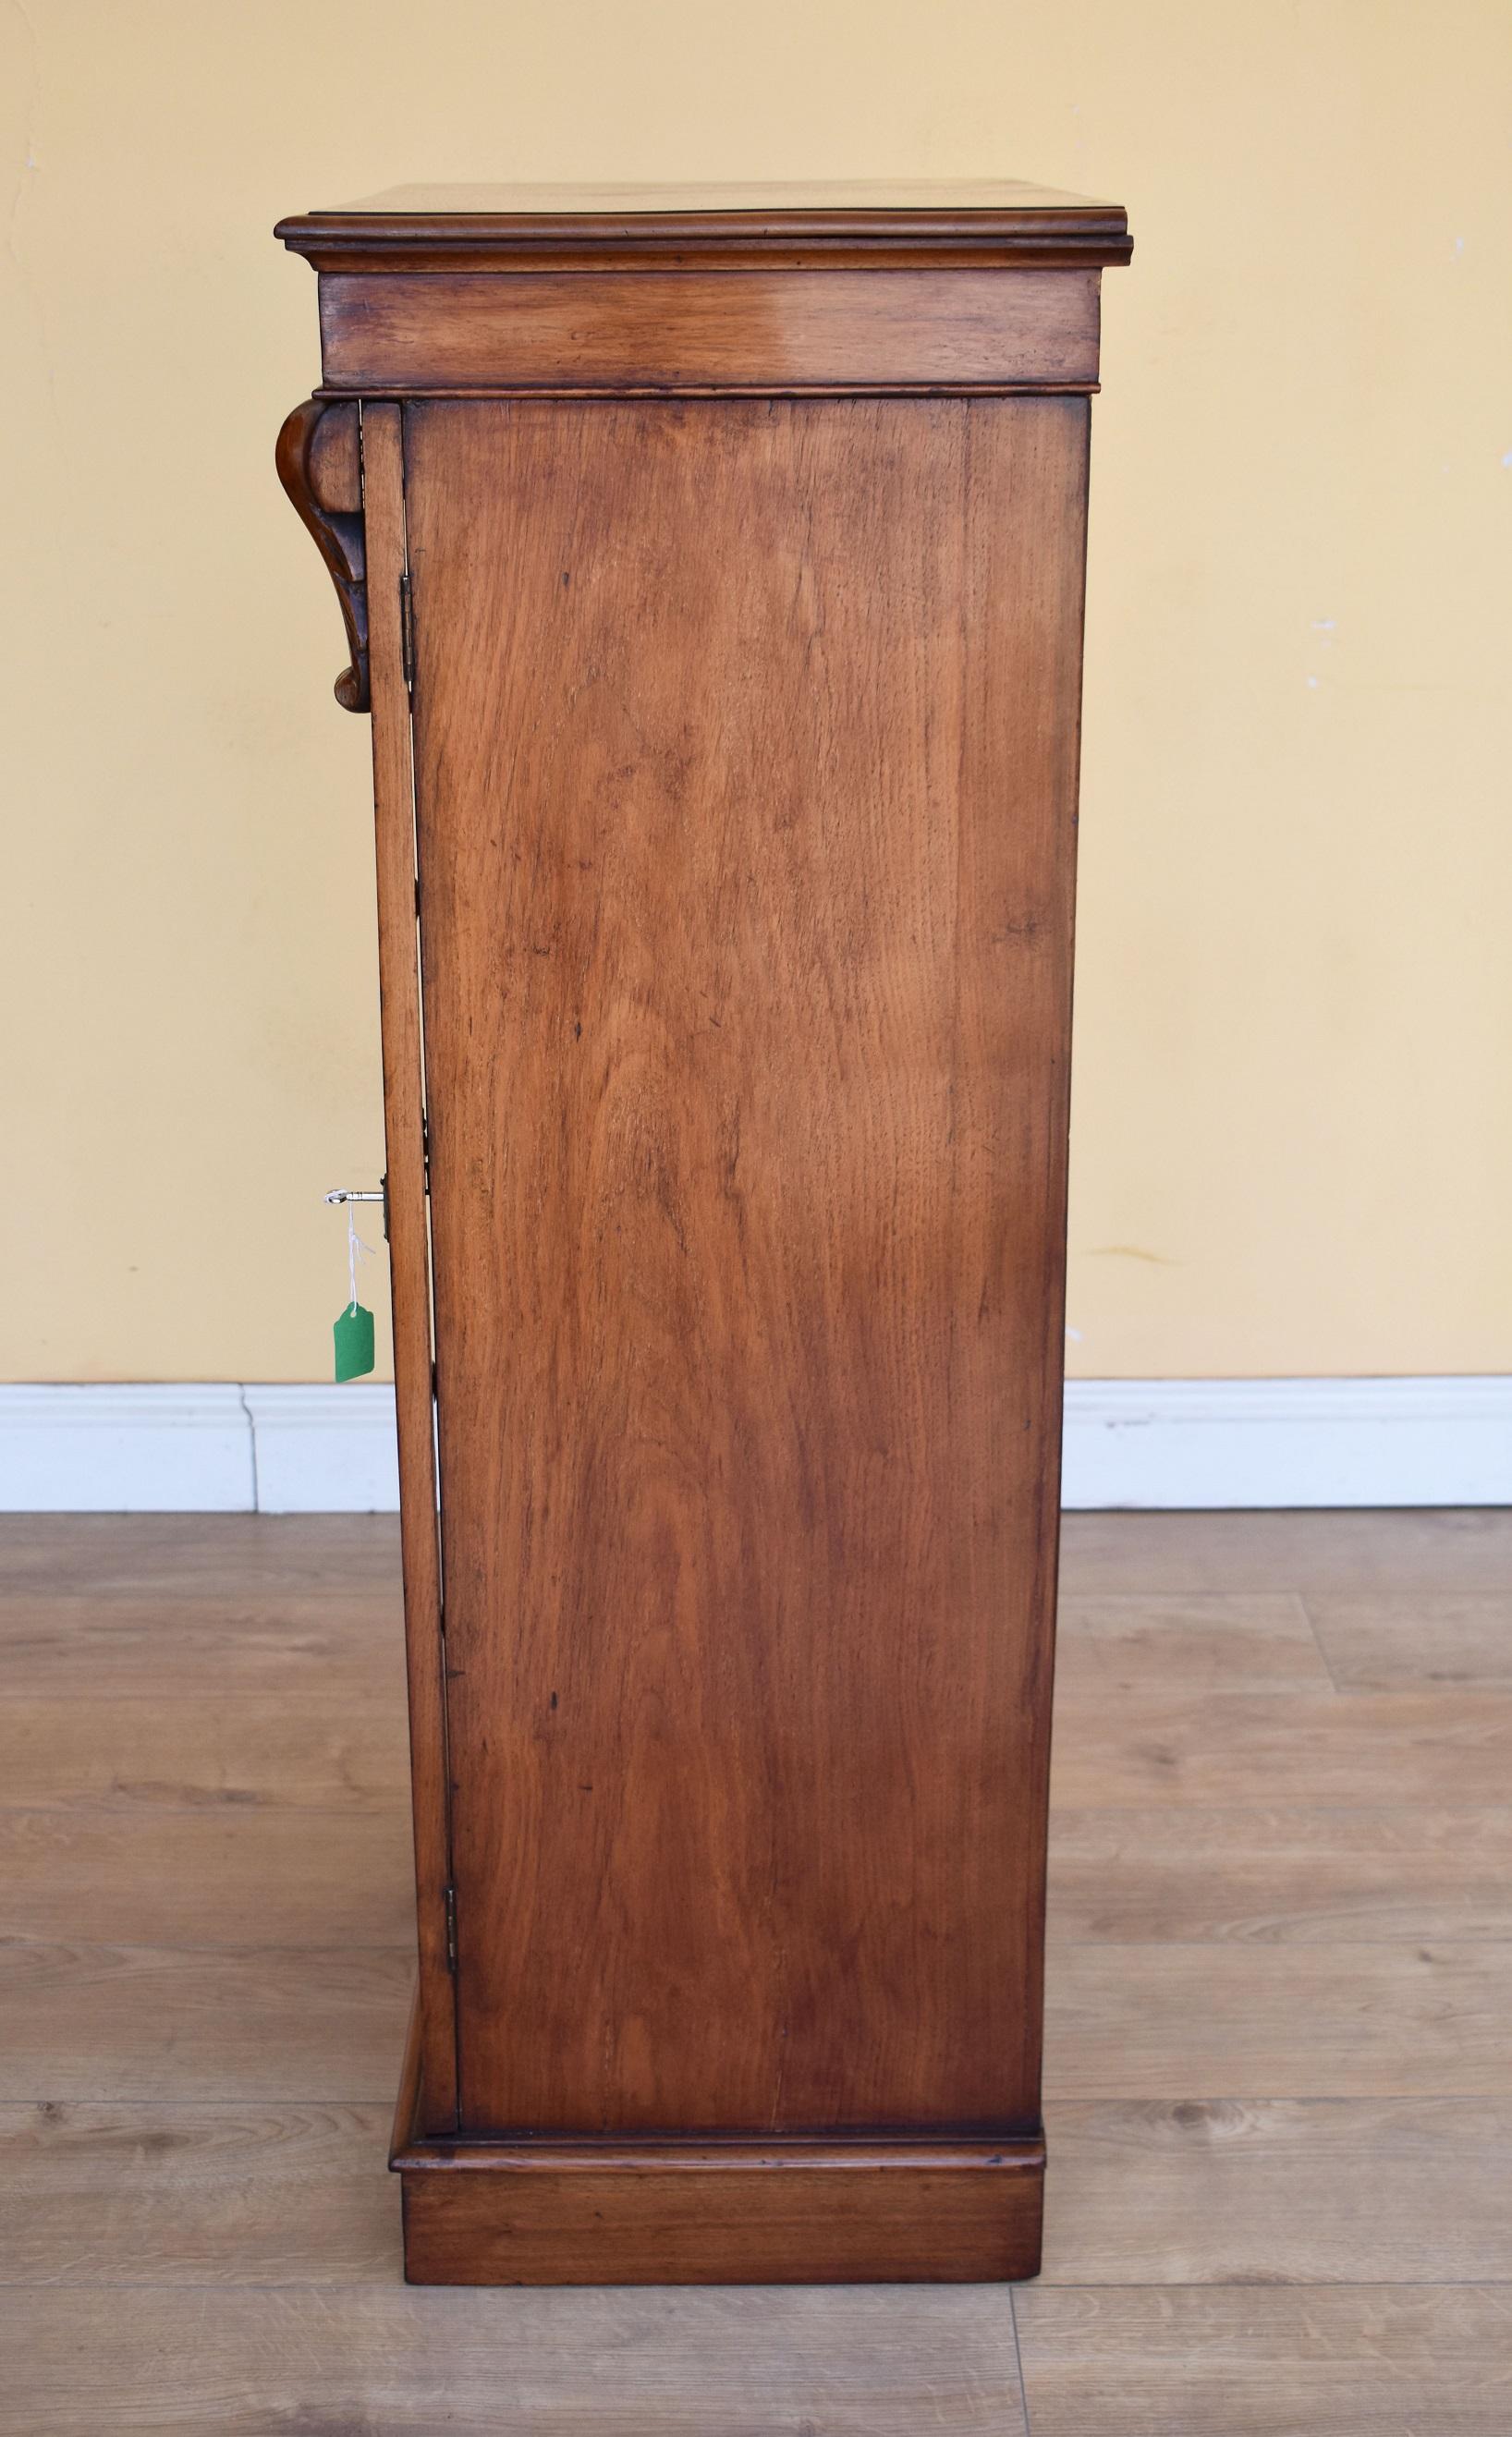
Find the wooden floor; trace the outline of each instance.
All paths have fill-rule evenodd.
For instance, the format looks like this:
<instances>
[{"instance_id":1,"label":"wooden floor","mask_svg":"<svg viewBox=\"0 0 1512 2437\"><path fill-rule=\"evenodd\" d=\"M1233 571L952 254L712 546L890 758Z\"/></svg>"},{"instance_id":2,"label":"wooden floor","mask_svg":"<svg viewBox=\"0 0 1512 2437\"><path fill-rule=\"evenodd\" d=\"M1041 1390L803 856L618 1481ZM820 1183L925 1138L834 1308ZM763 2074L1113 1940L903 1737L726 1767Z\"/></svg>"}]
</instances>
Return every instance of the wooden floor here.
<instances>
[{"instance_id":1,"label":"wooden floor","mask_svg":"<svg viewBox=\"0 0 1512 2437\"><path fill-rule=\"evenodd\" d=\"M1512 2418L1512 1517L1483 1514L1077 1517L1067 1524L1058 1708L1047 2085L1049 2228L1046 2274L1031 2288L566 2292L407 2290L400 2281L396 2194L382 2165L411 1976L396 1534L387 1518L3 1518L0 1524L0 2428L28 2437L152 2430L358 2437L396 2430L624 2437L1509 2437Z\"/></svg>"}]
</instances>

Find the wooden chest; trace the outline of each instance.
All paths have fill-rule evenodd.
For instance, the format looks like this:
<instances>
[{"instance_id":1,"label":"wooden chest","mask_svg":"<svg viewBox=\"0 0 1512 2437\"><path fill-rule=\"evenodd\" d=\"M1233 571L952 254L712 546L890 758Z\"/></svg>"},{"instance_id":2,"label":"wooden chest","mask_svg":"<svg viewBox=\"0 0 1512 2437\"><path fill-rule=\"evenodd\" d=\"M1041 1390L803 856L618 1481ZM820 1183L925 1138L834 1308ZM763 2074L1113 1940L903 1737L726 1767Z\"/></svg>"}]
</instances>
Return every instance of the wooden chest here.
<instances>
[{"instance_id":1,"label":"wooden chest","mask_svg":"<svg viewBox=\"0 0 1512 2437\"><path fill-rule=\"evenodd\" d=\"M1121 211L1011 184L966 189L411 190L280 225L319 273L325 379L284 428L279 466L338 583L353 657L337 694L373 723L389 1198L421 1972L396 2142L412 2280L485 2283L1012 2277L1037 2267L1044 2160L1039 2097L1046 1782L1057 1537L1069 1023L1087 437L1101 269L1130 253Z\"/></svg>"}]
</instances>

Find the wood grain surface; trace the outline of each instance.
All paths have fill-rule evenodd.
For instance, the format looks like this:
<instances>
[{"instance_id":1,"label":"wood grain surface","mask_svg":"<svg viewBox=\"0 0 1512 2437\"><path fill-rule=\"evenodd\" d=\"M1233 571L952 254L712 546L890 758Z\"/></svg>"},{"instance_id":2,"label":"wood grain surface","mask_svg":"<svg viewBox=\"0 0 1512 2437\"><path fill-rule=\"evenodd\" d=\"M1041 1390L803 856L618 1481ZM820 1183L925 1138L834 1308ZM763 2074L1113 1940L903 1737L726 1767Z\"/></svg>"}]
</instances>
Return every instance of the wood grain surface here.
<instances>
[{"instance_id":1,"label":"wood grain surface","mask_svg":"<svg viewBox=\"0 0 1512 2437\"><path fill-rule=\"evenodd\" d=\"M222 2097L203 2104L177 2099L102 2103L55 2099L0 2107L0 2180L8 2203L0 2215L0 2286L57 2284L71 2287L396 2285L400 2272L398 2232L384 2151L387 2105L341 2102L239 2102Z\"/></svg>"},{"instance_id":2,"label":"wood grain surface","mask_svg":"<svg viewBox=\"0 0 1512 2437\"><path fill-rule=\"evenodd\" d=\"M1019 270L717 270L702 277L686 270L601 272L396 271L323 274L320 298L324 380L327 390L390 395L453 390L820 392L955 388L1093 388L1099 369L1099 299L1097 271Z\"/></svg>"},{"instance_id":3,"label":"wood grain surface","mask_svg":"<svg viewBox=\"0 0 1512 2437\"><path fill-rule=\"evenodd\" d=\"M264 1604L212 1587L167 1602L161 1593L113 1596L108 1609L86 1594L19 1592L0 1600L0 1692L75 1700L231 1700L273 1694L283 1704L297 1684L313 1699L388 1704L403 1679L405 1647L401 1601L396 1594L378 1598L362 1583L310 1597L302 1591L270 1592ZM164 1628L170 1614L175 1637L171 1690L165 1687L161 1659Z\"/></svg>"},{"instance_id":4,"label":"wood grain surface","mask_svg":"<svg viewBox=\"0 0 1512 2437\"><path fill-rule=\"evenodd\" d=\"M1051 1915L1056 1934L1065 1939L1184 1940L1213 1937L1281 1944L1512 1938L1512 1807L1470 1807L1399 1804L1347 1808L1299 1804L1205 1810L1202 1842L1194 1844L1187 1812L1168 1805L1156 1811L1060 1809L1051 1878Z\"/></svg>"},{"instance_id":5,"label":"wood grain surface","mask_svg":"<svg viewBox=\"0 0 1512 2437\"><path fill-rule=\"evenodd\" d=\"M1507 2425L1508 2361L1512 2359L1512 2290L1438 2287L1408 2292L1352 2287L1293 2290L1159 2287L1071 2292L1034 2288L1020 2295L1016 2311L1034 2437L1500 2437Z\"/></svg>"},{"instance_id":6,"label":"wood grain surface","mask_svg":"<svg viewBox=\"0 0 1512 2437\"><path fill-rule=\"evenodd\" d=\"M1059 1604L1056 1698L1084 1708L1091 1717L1117 1711L1141 1693L1165 1702L1175 1685L1187 1692L1285 1692L1330 1689L1331 1679L1304 1603L1292 1593L1161 1594L1133 1592L1120 1595L1065 1595Z\"/></svg>"},{"instance_id":7,"label":"wood grain surface","mask_svg":"<svg viewBox=\"0 0 1512 2437\"><path fill-rule=\"evenodd\" d=\"M730 2288L726 2290L489 2291L303 2288L277 2291L28 2289L5 2401L19 2437L98 2437L102 2428L147 2437L1025 2437L1011 2306L1003 2287Z\"/></svg>"},{"instance_id":8,"label":"wood grain surface","mask_svg":"<svg viewBox=\"0 0 1512 2437\"><path fill-rule=\"evenodd\" d=\"M1377 1942L1294 1945L1284 1951L1253 1941L1056 1943L1047 1982L1046 2091L1055 2097L1128 2096L1178 2099L1195 2095L1503 2096L1512 2094L1512 2049L1505 2033L1512 2003L1512 1943L1496 1939L1425 1944L1387 1936Z\"/></svg>"},{"instance_id":9,"label":"wood grain surface","mask_svg":"<svg viewBox=\"0 0 1512 2437\"><path fill-rule=\"evenodd\" d=\"M190 1939L205 1947L295 1944L325 1937L340 1948L401 1945L413 1930L410 1822L391 1803L378 1810L310 1810L280 1805L216 1804L209 1815L170 1802L129 1807L0 1808L0 1937L97 1938L147 1943Z\"/></svg>"},{"instance_id":10,"label":"wood grain surface","mask_svg":"<svg viewBox=\"0 0 1512 2437\"><path fill-rule=\"evenodd\" d=\"M225 1696L90 1697L60 1692L38 1698L0 1697L0 1782L9 1802L23 1806L189 1807L209 1813L287 1806L325 1811L389 1810L406 1798L409 1774L402 1710L395 1705L393 1666L373 1667L374 1685L388 1687L386 1699L311 1700L305 1692L307 1669L295 1654L288 1693L245 1694L236 1691L234 1666Z\"/></svg>"},{"instance_id":11,"label":"wood grain surface","mask_svg":"<svg viewBox=\"0 0 1512 2437\"><path fill-rule=\"evenodd\" d=\"M32 1604L84 1594L102 1639L109 1639L123 1604L144 1599L156 1604L165 1627L177 1627L208 1598L250 1609L270 1631L278 1629L286 1600L309 1598L330 1605L343 1593L364 1602L368 1628L378 1639L386 1620L401 1615L397 1517L344 1516L273 1517L239 1514L0 1515L0 1618L13 1619ZM54 1635L54 1659L63 1659L77 1643L72 1626ZM167 1643L160 1640L153 1655L160 1674ZM40 1689L29 1677L18 1689Z\"/></svg>"},{"instance_id":12,"label":"wood grain surface","mask_svg":"<svg viewBox=\"0 0 1512 2437\"><path fill-rule=\"evenodd\" d=\"M458 2120L456 2033L448 1907L453 1865L445 1756L445 1644L437 1511L426 1108L424 1102L412 730L401 591L408 567L401 412L394 406L373 405L362 413L362 463L368 543L374 795L387 1202L411 1751L416 1923L420 1973L418 2121L435 2132L454 2130Z\"/></svg>"},{"instance_id":13,"label":"wood grain surface","mask_svg":"<svg viewBox=\"0 0 1512 2437\"><path fill-rule=\"evenodd\" d=\"M1512 1692L1416 1687L1391 1692L1190 1693L1179 1685L1163 1693L1083 1706L1083 1731L1067 1753L1058 1754L1054 1797L1063 1805L1262 1807L1273 1804L1372 1807L1385 1787L1395 1803L1501 1805L1512 1785Z\"/></svg>"},{"instance_id":14,"label":"wood grain surface","mask_svg":"<svg viewBox=\"0 0 1512 2437\"><path fill-rule=\"evenodd\" d=\"M1512 2098L1217 2098L1057 2104L1048 2110L1048 2137L1055 2162L1049 2190L1044 2282L1075 2285L1512 2283Z\"/></svg>"},{"instance_id":15,"label":"wood grain surface","mask_svg":"<svg viewBox=\"0 0 1512 2437\"><path fill-rule=\"evenodd\" d=\"M332 1940L314 1947L175 1945L17 1937L0 1945L0 2101L114 2098L208 2101L233 2094L249 2099L392 2100L414 1977L413 1947L340 1949Z\"/></svg>"},{"instance_id":16,"label":"wood grain surface","mask_svg":"<svg viewBox=\"0 0 1512 2437\"><path fill-rule=\"evenodd\" d=\"M279 221L274 235L324 272L354 270L608 271L640 274L648 269L758 266L800 269L959 265L1089 267L1127 263L1133 251L1125 212L1116 205L1009 179L970 182L860 182L410 185Z\"/></svg>"},{"instance_id":17,"label":"wood grain surface","mask_svg":"<svg viewBox=\"0 0 1512 2437\"><path fill-rule=\"evenodd\" d=\"M465 2128L495 2131L1037 2129L1040 1906L1058 1446L1065 1108L1086 407L1057 401L783 407L427 406L407 410L408 513L417 647L416 769Z\"/></svg>"},{"instance_id":18,"label":"wood grain surface","mask_svg":"<svg viewBox=\"0 0 1512 2437\"><path fill-rule=\"evenodd\" d=\"M274 460L283 487L317 546L337 591L352 658L334 685L335 699L348 711L367 711L370 707L363 520L356 489L359 408L351 403L330 406L313 397L293 410L279 431ZM320 433L334 427L334 434L322 447Z\"/></svg>"},{"instance_id":19,"label":"wood grain surface","mask_svg":"<svg viewBox=\"0 0 1512 2437\"><path fill-rule=\"evenodd\" d=\"M1421 1591L1366 1597L1314 1592L1307 1608L1334 1682L1343 1691L1391 1691L1450 1688L1512 1692L1512 1582L1498 1590L1445 1596Z\"/></svg>"},{"instance_id":20,"label":"wood grain surface","mask_svg":"<svg viewBox=\"0 0 1512 2437\"><path fill-rule=\"evenodd\" d=\"M1505 1602L1512 1578L1512 1528L1505 1511L1479 1508L1462 1510L1086 1514L1068 1526L1064 1588L1070 1595L1292 1592L1310 1605L1314 1594L1330 1592L1395 1604L1405 1594L1494 1594Z\"/></svg>"},{"instance_id":21,"label":"wood grain surface","mask_svg":"<svg viewBox=\"0 0 1512 2437\"><path fill-rule=\"evenodd\" d=\"M820 2285L905 2281L984 2284L1034 2274L1040 2260L1044 2153L1041 2143L884 2143L667 2145L467 2144L402 2172L406 2268L409 2282L448 2285Z\"/></svg>"}]
</instances>

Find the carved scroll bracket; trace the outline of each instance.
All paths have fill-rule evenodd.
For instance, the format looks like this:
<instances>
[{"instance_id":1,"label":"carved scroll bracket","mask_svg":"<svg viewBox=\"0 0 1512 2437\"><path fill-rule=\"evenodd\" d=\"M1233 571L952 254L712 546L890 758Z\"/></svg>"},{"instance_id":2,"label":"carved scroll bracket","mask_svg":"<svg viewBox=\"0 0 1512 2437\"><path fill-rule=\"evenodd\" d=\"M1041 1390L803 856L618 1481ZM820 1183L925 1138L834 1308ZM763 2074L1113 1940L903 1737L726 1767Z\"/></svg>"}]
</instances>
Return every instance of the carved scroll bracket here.
<instances>
[{"instance_id":1,"label":"carved scroll bracket","mask_svg":"<svg viewBox=\"0 0 1512 2437\"><path fill-rule=\"evenodd\" d=\"M335 682L335 697L345 710L366 712L371 707L359 412L356 402L332 404L312 398L298 406L284 422L276 446L276 467L284 488L314 539L335 585L344 621L351 663Z\"/></svg>"}]
</instances>

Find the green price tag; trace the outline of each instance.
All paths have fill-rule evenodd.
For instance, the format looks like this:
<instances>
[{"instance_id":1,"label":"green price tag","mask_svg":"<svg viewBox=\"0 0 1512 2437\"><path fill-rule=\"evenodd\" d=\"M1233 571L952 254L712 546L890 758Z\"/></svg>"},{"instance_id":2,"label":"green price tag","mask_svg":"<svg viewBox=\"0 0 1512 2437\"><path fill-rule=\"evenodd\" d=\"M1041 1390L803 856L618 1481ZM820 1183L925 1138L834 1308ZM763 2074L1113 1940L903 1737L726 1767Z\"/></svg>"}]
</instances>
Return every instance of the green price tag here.
<instances>
[{"instance_id":1,"label":"green price tag","mask_svg":"<svg viewBox=\"0 0 1512 2437\"><path fill-rule=\"evenodd\" d=\"M375 1366L375 1324L373 1313L354 1300L333 1324L336 1383L343 1383L371 1373Z\"/></svg>"}]
</instances>

